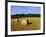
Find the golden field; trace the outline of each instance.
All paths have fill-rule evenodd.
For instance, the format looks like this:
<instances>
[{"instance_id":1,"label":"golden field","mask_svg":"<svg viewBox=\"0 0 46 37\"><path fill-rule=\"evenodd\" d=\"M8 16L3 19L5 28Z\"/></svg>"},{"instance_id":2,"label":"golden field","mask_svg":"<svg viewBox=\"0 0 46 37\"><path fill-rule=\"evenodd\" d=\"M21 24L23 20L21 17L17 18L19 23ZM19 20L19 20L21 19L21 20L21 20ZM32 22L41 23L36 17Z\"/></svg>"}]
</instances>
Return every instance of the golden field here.
<instances>
[{"instance_id":1,"label":"golden field","mask_svg":"<svg viewBox=\"0 0 46 37\"><path fill-rule=\"evenodd\" d=\"M40 17L27 17L29 18L26 17L24 18L12 18L11 21L11 31L16 31L27 30L39 30L40 28ZM28 19L30 23L31 21L31 24L27 25L27 20ZM20 19L19 20L19 21L16 20Z\"/></svg>"}]
</instances>

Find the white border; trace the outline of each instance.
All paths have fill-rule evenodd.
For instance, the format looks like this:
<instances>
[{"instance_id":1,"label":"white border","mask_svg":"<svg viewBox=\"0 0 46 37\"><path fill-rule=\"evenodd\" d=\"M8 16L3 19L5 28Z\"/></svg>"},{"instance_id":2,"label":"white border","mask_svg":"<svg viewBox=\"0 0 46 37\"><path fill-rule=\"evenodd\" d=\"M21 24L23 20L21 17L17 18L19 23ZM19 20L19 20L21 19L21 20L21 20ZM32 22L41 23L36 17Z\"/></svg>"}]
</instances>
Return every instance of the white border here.
<instances>
[{"instance_id":1,"label":"white border","mask_svg":"<svg viewBox=\"0 0 46 37\"><path fill-rule=\"evenodd\" d=\"M31 4L27 3L20 3L12 2L8 2L8 35L13 35L24 34L32 34L39 33L43 33L43 4L35 4L29 3ZM11 33L11 5L15 5L22 6L32 6L41 7L41 29L40 30L36 30L28 31L12 31Z\"/></svg>"}]
</instances>

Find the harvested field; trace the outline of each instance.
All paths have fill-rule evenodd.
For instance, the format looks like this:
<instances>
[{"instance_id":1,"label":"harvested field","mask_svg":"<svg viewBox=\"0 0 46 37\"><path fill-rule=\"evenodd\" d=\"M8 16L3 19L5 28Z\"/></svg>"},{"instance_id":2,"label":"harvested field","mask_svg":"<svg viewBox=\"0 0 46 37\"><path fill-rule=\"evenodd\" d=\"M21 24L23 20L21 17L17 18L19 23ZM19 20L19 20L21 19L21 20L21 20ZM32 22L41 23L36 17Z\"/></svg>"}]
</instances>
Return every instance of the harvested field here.
<instances>
[{"instance_id":1,"label":"harvested field","mask_svg":"<svg viewBox=\"0 0 46 37\"><path fill-rule=\"evenodd\" d=\"M40 17L27 17L29 18L26 17L24 18L12 18L11 21L11 31L21 31L24 30L22 31L27 30L39 30L40 28ZM28 26L27 22L27 18L28 20L28 21L30 24Z\"/></svg>"}]
</instances>

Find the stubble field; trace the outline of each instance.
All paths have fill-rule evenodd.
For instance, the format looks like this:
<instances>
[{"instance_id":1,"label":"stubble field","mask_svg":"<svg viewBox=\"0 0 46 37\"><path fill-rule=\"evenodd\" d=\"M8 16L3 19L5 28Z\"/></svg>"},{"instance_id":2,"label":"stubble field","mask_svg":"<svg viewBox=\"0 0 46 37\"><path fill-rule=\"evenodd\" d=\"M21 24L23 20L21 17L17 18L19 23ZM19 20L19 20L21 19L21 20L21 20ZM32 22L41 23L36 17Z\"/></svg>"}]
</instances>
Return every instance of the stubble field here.
<instances>
[{"instance_id":1,"label":"stubble field","mask_svg":"<svg viewBox=\"0 0 46 37\"><path fill-rule=\"evenodd\" d=\"M26 17L24 18L11 18L11 31L19 31L30 30L40 30L40 17L27 17L29 18ZM27 18L31 24L28 25L27 22ZM16 20L20 19L19 20L19 21Z\"/></svg>"}]
</instances>

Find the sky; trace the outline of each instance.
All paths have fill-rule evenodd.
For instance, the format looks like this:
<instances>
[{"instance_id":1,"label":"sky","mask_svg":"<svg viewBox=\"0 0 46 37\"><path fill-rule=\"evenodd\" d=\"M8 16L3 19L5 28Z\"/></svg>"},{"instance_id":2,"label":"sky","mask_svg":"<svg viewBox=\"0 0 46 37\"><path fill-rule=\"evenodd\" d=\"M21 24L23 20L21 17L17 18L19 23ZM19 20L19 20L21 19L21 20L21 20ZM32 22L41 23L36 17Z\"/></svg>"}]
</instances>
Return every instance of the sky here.
<instances>
[{"instance_id":1,"label":"sky","mask_svg":"<svg viewBox=\"0 0 46 37\"><path fill-rule=\"evenodd\" d=\"M41 7L40 9L40 7L30 6L13 6L12 4L11 9L11 15L22 14L40 14Z\"/></svg>"}]
</instances>

